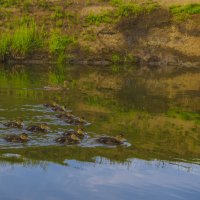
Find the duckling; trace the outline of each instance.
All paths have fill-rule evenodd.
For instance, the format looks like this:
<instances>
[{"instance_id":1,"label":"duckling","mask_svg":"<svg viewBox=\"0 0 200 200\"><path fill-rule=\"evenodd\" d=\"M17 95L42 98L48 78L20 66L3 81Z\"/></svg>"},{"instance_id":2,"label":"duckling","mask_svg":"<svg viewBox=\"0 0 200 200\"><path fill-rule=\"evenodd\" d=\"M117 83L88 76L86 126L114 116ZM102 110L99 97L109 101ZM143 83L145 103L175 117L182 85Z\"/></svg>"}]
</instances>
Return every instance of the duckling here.
<instances>
[{"instance_id":1,"label":"duckling","mask_svg":"<svg viewBox=\"0 0 200 200\"><path fill-rule=\"evenodd\" d=\"M65 133L63 133L63 136L67 136L67 137L71 135L76 135L79 139L83 139L85 135L85 134L83 130L84 129L79 127L77 130L72 130L74 129L69 130Z\"/></svg>"},{"instance_id":2,"label":"duckling","mask_svg":"<svg viewBox=\"0 0 200 200\"><path fill-rule=\"evenodd\" d=\"M23 120L21 119L16 119L18 120L8 122L3 125L10 128L23 128L23 124L22 126Z\"/></svg>"},{"instance_id":3,"label":"duckling","mask_svg":"<svg viewBox=\"0 0 200 200\"><path fill-rule=\"evenodd\" d=\"M76 125L83 125L87 123L84 118L85 117L79 117L81 118L77 117L79 118L70 118L65 121L66 123Z\"/></svg>"},{"instance_id":4,"label":"duckling","mask_svg":"<svg viewBox=\"0 0 200 200\"><path fill-rule=\"evenodd\" d=\"M63 119L67 119L74 118L74 116L71 111L66 111L68 112L64 111L66 112L62 112L59 114L55 116L58 118Z\"/></svg>"},{"instance_id":5,"label":"duckling","mask_svg":"<svg viewBox=\"0 0 200 200\"><path fill-rule=\"evenodd\" d=\"M66 79L63 83L63 86L56 85L52 86L54 85L46 86L43 88L46 90L55 91L64 90L68 89L67 84L68 86L68 82Z\"/></svg>"},{"instance_id":6,"label":"duckling","mask_svg":"<svg viewBox=\"0 0 200 200\"><path fill-rule=\"evenodd\" d=\"M19 135L10 135L5 137L4 139L9 142L21 142L21 143L29 141L28 134L24 133L23 133Z\"/></svg>"},{"instance_id":7,"label":"duckling","mask_svg":"<svg viewBox=\"0 0 200 200\"><path fill-rule=\"evenodd\" d=\"M54 111L59 112L65 112L66 110L66 106L62 106L56 105L58 106L52 107L53 112Z\"/></svg>"},{"instance_id":8,"label":"duckling","mask_svg":"<svg viewBox=\"0 0 200 200\"><path fill-rule=\"evenodd\" d=\"M80 139L74 134L72 132L72 134L65 136L57 137L59 138L55 139L56 142L62 144L76 144L80 143Z\"/></svg>"},{"instance_id":9,"label":"duckling","mask_svg":"<svg viewBox=\"0 0 200 200\"><path fill-rule=\"evenodd\" d=\"M45 107L52 108L57 107L59 105L57 103L53 101L52 103L48 103L44 104Z\"/></svg>"},{"instance_id":10,"label":"duckling","mask_svg":"<svg viewBox=\"0 0 200 200\"><path fill-rule=\"evenodd\" d=\"M27 127L27 129L26 130L34 132L47 132L49 128L49 126L45 123L43 123L38 125L34 125Z\"/></svg>"},{"instance_id":11,"label":"duckling","mask_svg":"<svg viewBox=\"0 0 200 200\"><path fill-rule=\"evenodd\" d=\"M103 144L110 145L119 145L124 144L122 143L126 141L126 140L123 135L124 134L121 134L115 137L103 136L97 139L96 141Z\"/></svg>"}]
</instances>

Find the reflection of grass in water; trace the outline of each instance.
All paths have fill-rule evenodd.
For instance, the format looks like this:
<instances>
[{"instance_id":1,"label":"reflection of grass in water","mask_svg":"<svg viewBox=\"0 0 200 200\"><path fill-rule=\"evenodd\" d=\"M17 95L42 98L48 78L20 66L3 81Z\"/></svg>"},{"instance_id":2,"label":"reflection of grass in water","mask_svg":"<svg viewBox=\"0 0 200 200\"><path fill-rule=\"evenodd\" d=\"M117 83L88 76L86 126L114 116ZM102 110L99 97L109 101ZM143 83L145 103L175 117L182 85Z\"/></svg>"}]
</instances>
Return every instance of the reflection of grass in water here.
<instances>
[{"instance_id":1,"label":"reflection of grass in water","mask_svg":"<svg viewBox=\"0 0 200 200\"><path fill-rule=\"evenodd\" d=\"M102 97L96 96L87 96L85 99L86 104L100 107L108 108L110 108L108 109L113 111L111 112L124 111L125 108L122 106L118 104L118 102L112 99L107 99Z\"/></svg>"},{"instance_id":2,"label":"reflection of grass in water","mask_svg":"<svg viewBox=\"0 0 200 200\"><path fill-rule=\"evenodd\" d=\"M51 85L58 85L60 82L59 78L60 79L56 74L55 74L51 72L48 74L48 83Z\"/></svg>"},{"instance_id":3,"label":"reflection of grass in water","mask_svg":"<svg viewBox=\"0 0 200 200\"><path fill-rule=\"evenodd\" d=\"M27 167L34 166L39 166L45 170L47 167L48 163L47 163L43 161L31 159L26 159L26 158L21 156L19 157L4 157L0 152L0 166L3 165L1 166L6 166L7 164L9 165L13 165L20 164Z\"/></svg>"},{"instance_id":4,"label":"reflection of grass in water","mask_svg":"<svg viewBox=\"0 0 200 200\"><path fill-rule=\"evenodd\" d=\"M179 160L174 158L178 157L176 153L173 157L171 152L167 150L161 151L151 151L147 149L133 147L127 147L129 148L123 147L112 148L102 147L90 148L86 148L75 146L48 146L46 147L32 147L16 149L0 149L0 155L7 153L15 153L19 154L23 156L24 160L19 160L13 159L5 160L4 158L0 159L0 163L4 162L8 162L12 164L19 163L23 162L23 164L31 166L38 165L42 164L42 161L52 162L66 165L66 160L75 160L87 162L95 162L97 156L98 157L105 158L109 160L111 164L118 163L128 165L128 159L138 158L140 159L151 160L155 159L160 160L178 161ZM192 155L182 153L179 158L181 158L188 162L196 162L192 159L197 157L197 155ZM43 166L44 167L47 165Z\"/></svg>"},{"instance_id":5,"label":"reflection of grass in water","mask_svg":"<svg viewBox=\"0 0 200 200\"><path fill-rule=\"evenodd\" d=\"M177 118L184 120L188 120L193 121L198 124L200 124L200 114L192 112L182 111L177 108L173 109L172 109L167 112L167 116Z\"/></svg>"},{"instance_id":6,"label":"reflection of grass in water","mask_svg":"<svg viewBox=\"0 0 200 200\"><path fill-rule=\"evenodd\" d=\"M24 158L20 157L8 157L0 156L0 162L4 161L3 162L15 163L19 163L19 164L24 162Z\"/></svg>"},{"instance_id":7,"label":"reflection of grass in water","mask_svg":"<svg viewBox=\"0 0 200 200\"><path fill-rule=\"evenodd\" d=\"M17 73L19 72L11 73L6 73L2 71L0 71L0 81L1 87L10 87L10 86L18 88L25 88L29 86L30 85L30 81L27 74L24 72Z\"/></svg>"}]
</instances>

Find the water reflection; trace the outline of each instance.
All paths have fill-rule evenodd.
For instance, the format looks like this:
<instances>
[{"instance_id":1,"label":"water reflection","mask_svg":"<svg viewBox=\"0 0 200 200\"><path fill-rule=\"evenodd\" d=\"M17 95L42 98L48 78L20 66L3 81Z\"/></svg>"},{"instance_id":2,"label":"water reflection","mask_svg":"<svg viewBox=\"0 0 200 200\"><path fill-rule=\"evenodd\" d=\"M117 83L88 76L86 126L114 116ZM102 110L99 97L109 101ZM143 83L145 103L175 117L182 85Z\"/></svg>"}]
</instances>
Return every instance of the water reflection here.
<instances>
[{"instance_id":1,"label":"water reflection","mask_svg":"<svg viewBox=\"0 0 200 200\"><path fill-rule=\"evenodd\" d=\"M63 121L57 119L54 112L44 108L42 105L47 102L54 100L72 109L75 115L83 116L93 124L85 129L89 134L90 138L96 137L102 134L113 135L123 132L131 145L131 149L138 149L145 151L157 152L168 157L178 157L186 159L197 158L200 156L199 134L200 130L200 115L198 111L200 110L199 81L199 75L200 73L198 69L182 70L176 69L148 71L147 70L130 68L119 68L117 71L107 67L97 68L94 67L64 66L1 66L0 71L0 117L2 123L8 120L12 120L18 117L23 117L26 126L33 123L41 122L45 122L49 124L51 128L51 132L49 134L37 136L32 133L32 141L22 147L31 146L40 146L55 145L54 138L69 128ZM7 143L2 139L5 134L14 133L20 134L19 130L5 128L2 124L0 124L0 148L8 148L21 146ZM43 86L48 85L62 84L64 80L68 81L70 90L66 92L58 91L45 91Z\"/></svg>"},{"instance_id":2,"label":"water reflection","mask_svg":"<svg viewBox=\"0 0 200 200\"><path fill-rule=\"evenodd\" d=\"M124 199L128 200L137 199L137 200L154 199L190 199L195 200L199 199L200 179L200 169L199 165L182 163L182 165L190 168L190 170L186 169L175 164L166 162L164 163L155 160L151 161L147 161L135 159L130 160L128 164L111 164L108 160L101 158L101 162L98 157L95 163L85 162L79 162L75 160L67 160L67 166L58 165L51 163L45 164L46 167L36 165L31 168L26 166L18 165L11 166L9 165L0 165L0 190L1 198L6 200L11 199L36 199L42 199L46 200L53 199L61 200L68 199L80 199L84 198L91 199Z\"/></svg>"}]
</instances>

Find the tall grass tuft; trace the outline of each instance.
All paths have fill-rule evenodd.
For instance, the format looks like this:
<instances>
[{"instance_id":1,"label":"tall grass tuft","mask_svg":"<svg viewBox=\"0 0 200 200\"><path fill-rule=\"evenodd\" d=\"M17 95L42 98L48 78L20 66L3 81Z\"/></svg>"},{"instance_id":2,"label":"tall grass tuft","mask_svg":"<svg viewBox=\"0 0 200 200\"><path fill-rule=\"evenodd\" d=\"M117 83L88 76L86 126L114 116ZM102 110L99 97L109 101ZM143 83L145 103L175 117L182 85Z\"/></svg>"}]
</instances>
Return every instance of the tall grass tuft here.
<instances>
[{"instance_id":1,"label":"tall grass tuft","mask_svg":"<svg viewBox=\"0 0 200 200\"><path fill-rule=\"evenodd\" d=\"M13 53L17 55L22 55L22 56L30 52L34 49L40 47L42 43L42 34L43 36L42 30L39 30L35 22L31 22L30 24L25 24L16 29L13 35L11 47L12 54Z\"/></svg>"},{"instance_id":2,"label":"tall grass tuft","mask_svg":"<svg viewBox=\"0 0 200 200\"><path fill-rule=\"evenodd\" d=\"M9 53L9 49L11 40L10 34L6 33L2 33L4 34L1 34L0 39L0 60L4 60L4 59L6 55L7 54Z\"/></svg>"}]
</instances>

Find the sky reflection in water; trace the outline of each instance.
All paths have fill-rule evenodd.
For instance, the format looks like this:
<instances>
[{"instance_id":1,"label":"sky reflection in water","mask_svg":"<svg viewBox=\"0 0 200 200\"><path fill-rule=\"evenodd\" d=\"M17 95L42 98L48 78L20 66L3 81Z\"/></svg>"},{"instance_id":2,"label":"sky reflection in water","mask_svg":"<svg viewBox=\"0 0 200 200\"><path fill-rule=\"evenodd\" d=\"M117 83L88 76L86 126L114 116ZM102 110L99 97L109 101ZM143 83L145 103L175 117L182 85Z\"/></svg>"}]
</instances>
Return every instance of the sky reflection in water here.
<instances>
[{"instance_id":1,"label":"sky reflection in water","mask_svg":"<svg viewBox=\"0 0 200 200\"><path fill-rule=\"evenodd\" d=\"M176 163L169 164L158 161L147 161L136 159L131 160L129 163L125 164L110 163L105 159L99 164L97 159L96 163L83 162L79 162L75 160L67 160L68 166L63 166L51 163L45 163L43 167L39 166L28 167L19 165L10 166L5 164L0 167L0 189L1 199L6 200L37 200L35 199L52 200L81 199L104 199L115 200L120 199L130 200L134 199L139 200L147 200L163 199L170 200L174 199L191 200L199 200L200 194L200 166L194 164L178 163L182 166L175 165Z\"/></svg>"}]
</instances>

